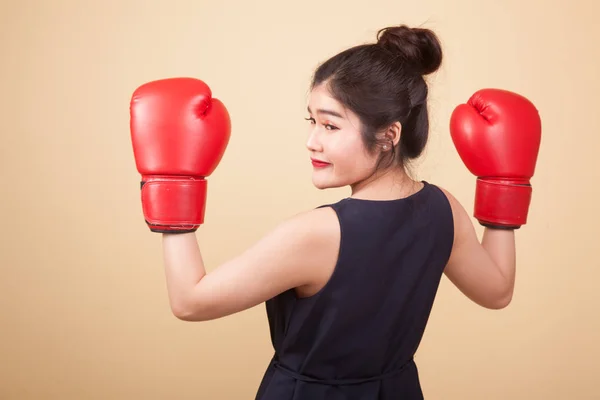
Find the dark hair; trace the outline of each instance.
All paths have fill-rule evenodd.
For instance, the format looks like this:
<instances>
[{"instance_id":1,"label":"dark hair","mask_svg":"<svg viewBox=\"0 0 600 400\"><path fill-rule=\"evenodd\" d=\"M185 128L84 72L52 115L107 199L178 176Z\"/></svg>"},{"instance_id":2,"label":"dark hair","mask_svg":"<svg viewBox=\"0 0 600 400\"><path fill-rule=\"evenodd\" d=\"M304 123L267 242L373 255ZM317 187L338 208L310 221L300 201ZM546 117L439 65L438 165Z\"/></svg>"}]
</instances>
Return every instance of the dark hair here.
<instances>
[{"instance_id":1,"label":"dark hair","mask_svg":"<svg viewBox=\"0 0 600 400\"><path fill-rule=\"evenodd\" d=\"M395 161L404 167L405 161L419 157L427 143L429 124L427 105L428 87L423 76L434 72L440 67L442 60L442 50L438 37L430 30L403 25L381 29L377 34L377 43L359 45L348 49L334 56L319 66L314 75L311 88L326 82L329 91L334 98L358 115L362 125L361 133L367 150L373 152L378 144L384 144L376 135L398 120L402 124L398 154L393 145L389 158L390 163Z\"/></svg>"}]
</instances>

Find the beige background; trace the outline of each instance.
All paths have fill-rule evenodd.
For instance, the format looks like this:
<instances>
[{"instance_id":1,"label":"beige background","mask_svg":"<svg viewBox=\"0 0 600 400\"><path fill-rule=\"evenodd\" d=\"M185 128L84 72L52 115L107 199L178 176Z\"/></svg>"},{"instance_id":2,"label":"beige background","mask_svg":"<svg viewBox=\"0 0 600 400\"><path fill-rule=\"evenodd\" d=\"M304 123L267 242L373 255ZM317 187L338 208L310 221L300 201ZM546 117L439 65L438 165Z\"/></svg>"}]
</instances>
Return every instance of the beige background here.
<instances>
[{"instance_id":1,"label":"beige background","mask_svg":"<svg viewBox=\"0 0 600 400\"><path fill-rule=\"evenodd\" d=\"M263 305L218 321L187 324L170 315L164 280L160 236L149 232L143 222L139 198L139 176L135 168L128 128L130 94L145 81L174 76L194 76L205 80L231 111L233 126L231 143L219 168L210 179L206 223L197 234L209 270L237 254L287 216L349 194L346 188L320 192L311 186L304 119L309 79L318 63L348 46L373 40L377 28L402 23L433 28L442 39L446 56L442 70L431 79L431 140L424 158L416 165L415 176L448 188L471 210L475 181L460 161L448 136L448 119L453 107L481 87L499 87L520 92L535 102L543 118L543 142L536 172L529 224L518 232L518 280L513 304L503 311L484 310L468 300L444 278L417 360L426 399L547 399L599 399L600 351L598 228L600 70L598 7L593 1L522 0L334 1L115 1L4 1L0 7L0 78L2 250L0 256L0 399L252 399L272 352Z\"/></svg>"}]
</instances>

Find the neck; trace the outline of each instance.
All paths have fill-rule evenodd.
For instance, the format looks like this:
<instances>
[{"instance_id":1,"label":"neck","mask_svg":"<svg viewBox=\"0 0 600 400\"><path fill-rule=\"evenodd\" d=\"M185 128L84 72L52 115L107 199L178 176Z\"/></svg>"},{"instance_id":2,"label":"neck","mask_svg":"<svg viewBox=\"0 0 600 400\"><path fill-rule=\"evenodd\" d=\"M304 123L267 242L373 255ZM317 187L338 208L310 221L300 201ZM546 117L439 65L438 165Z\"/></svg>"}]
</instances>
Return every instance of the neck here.
<instances>
[{"instance_id":1,"label":"neck","mask_svg":"<svg viewBox=\"0 0 600 400\"><path fill-rule=\"evenodd\" d=\"M393 168L378 172L366 179L351 186L352 193L351 197L361 199L384 200L388 200L406 197L416 192L421 189L422 183L416 181L409 177L404 168Z\"/></svg>"}]
</instances>

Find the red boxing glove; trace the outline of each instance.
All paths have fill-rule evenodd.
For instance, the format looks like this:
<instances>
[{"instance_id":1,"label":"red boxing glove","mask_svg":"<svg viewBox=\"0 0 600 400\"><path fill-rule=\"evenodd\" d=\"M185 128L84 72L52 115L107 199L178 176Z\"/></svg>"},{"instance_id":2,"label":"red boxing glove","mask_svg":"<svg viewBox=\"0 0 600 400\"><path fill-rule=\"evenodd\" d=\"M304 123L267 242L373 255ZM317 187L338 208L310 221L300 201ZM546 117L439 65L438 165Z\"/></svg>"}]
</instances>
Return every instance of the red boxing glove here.
<instances>
[{"instance_id":1,"label":"red boxing glove","mask_svg":"<svg viewBox=\"0 0 600 400\"><path fill-rule=\"evenodd\" d=\"M146 83L134 91L130 106L130 130L137 170L141 175L141 201L145 220L151 231L161 233L183 233L194 232L204 221L207 184L205 178L215 170L224 153L229 141L231 126L229 114L224 105L212 96L210 88L202 81L191 78L171 78Z\"/></svg>"},{"instance_id":2,"label":"red boxing glove","mask_svg":"<svg viewBox=\"0 0 600 400\"><path fill-rule=\"evenodd\" d=\"M507 229L516 229L526 223L532 194L530 179L534 174L541 138L541 121L537 109L529 100L518 94L498 89L483 89L473 94L466 104L461 104L453 111L450 121L450 130L452 139L459 154L469 171L477 177L475 200L474 215L483 226Z\"/></svg>"}]
</instances>

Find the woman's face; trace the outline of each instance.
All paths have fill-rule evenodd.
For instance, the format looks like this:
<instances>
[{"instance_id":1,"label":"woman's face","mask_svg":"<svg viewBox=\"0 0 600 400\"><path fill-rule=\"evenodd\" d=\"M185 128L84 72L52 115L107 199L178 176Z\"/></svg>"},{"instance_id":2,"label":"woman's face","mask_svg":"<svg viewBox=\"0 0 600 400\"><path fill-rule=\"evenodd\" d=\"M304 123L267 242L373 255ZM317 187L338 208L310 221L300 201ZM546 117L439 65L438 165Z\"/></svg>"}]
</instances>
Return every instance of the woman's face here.
<instances>
[{"instance_id":1,"label":"woman's face","mask_svg":"<svg viewBox=\"0 0 600 400\"><path fill-rule=\"evenodd\" d=\"M361 125L358 116L346 108L331 96L325 84L321 84L313 89L310 94L308 107L310 126L307 145L313 164L312 182L319 189L340 187L348 185L353 185L366 179L372 175L375 169L377 161L377 154L370 154L365 147L361 135Z\"/></svg>"}]
</instances>

